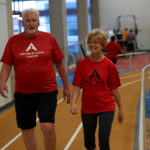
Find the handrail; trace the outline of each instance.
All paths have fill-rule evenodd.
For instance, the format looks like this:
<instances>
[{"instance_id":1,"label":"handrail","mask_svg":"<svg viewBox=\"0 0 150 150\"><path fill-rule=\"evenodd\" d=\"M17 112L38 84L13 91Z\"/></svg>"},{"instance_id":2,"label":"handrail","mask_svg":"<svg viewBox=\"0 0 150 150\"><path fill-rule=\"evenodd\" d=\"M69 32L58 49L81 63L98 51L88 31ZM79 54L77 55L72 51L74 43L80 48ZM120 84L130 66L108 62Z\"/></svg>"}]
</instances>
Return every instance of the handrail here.
<instances>
[{"instance_id":1,"label":"handrail","mask_svg":"<svg viewBox=\"0 0 150 150\"><path fill-rule=\"evenodd\" d=\"M141 89L141 94L140 103L141 101L140 105L140 109L139 124L139 129L138 144L138 150L144 150L144 126L145 112L145 97L144 90L145 92L144 86L145 82L144 81L145 70L150 67L150 64L146 65L142 70L142 74Z\"/></svg>"},{"instance_id":2,"label":"handrail","mask_svg":"<svg viewBox=\"0 0 150 150\"><path fill-rule=\"evenodd\" d=\"M76 51L74 52L68 52L68 56L71 58L73 59L70 61L68 61L68 68L69 72L73 72L75 70L77 62L82 58L86 56L86 53L84 47L84 43L85 45L84 41L78 41L80 42L73 43L68 45L68 48L70 48L74 46L78 46L76 47Z\"/></svg>"},{"instance_id":3,"label":"handrail","mask_svg":"<svg viewBox=\"0 0 150 150\"><path fill-rule=\"evenodd\" d=\"M135 52L122 54L118 54L118 56L131 56L137 54L137 55L140 54L146 54L145 50L144 52Z\"/></svg>"},{"instance_id":4,"label":"handrail","mask_svg":"<svg viewBox=\"0 0 150 150\"><path fill-rule=\"evenodd\" d=\"M120 57L124 56L128 56L129 60L129 68L131 68L132 64L132 59L134 54L134 56L137 55L145 54L147 53L144 51L142 52L135 52L122 54L117 55ZM145 58L145 65L147 65L148 57L146 54Z\"/></svg>"},{"instance_id":5,"label":"handrail","mask_svg":"<svg viewBox=\"0 0 150 150\"><path fill-rule=\"evenodd\" d=\"M68 44L68 47L78 45L85 43L82 41L79 42L73 43L72 44Z\"/></svg>"}]
</instances>

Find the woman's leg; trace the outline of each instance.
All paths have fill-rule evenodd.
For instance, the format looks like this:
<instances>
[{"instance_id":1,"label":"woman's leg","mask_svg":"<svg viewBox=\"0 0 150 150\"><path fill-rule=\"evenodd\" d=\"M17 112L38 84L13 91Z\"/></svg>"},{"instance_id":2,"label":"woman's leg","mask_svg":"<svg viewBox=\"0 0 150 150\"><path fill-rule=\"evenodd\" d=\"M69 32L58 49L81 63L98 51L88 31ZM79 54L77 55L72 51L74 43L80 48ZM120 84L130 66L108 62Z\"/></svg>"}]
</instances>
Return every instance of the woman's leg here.
<instances>
[{"instance_id":1,"label":"woman's leg","mask_svg":"<svg viewBox=\"0 0 150 150\"><path fill-rule=\"evenodd\" d=\"M115 112L112 111L108 112L100 113L99 118L99 140L100 150L110 150L109 141L109 139L111 131L112 124L114 117L114 113Z\"/></svg>"},{"instance_id":2,"label":"woman's leg","mask_svg":"<svg viewBox=\"0 0 150 150\"><path fill-rule=\"evenodd\" d=\"M84 133L84 144L87 149L88 150L95 150L96 147L95 142L95 134L97 123L97 119L98 115L96 114L82 114L83 129Z\"/></svg>"}]
</instances>

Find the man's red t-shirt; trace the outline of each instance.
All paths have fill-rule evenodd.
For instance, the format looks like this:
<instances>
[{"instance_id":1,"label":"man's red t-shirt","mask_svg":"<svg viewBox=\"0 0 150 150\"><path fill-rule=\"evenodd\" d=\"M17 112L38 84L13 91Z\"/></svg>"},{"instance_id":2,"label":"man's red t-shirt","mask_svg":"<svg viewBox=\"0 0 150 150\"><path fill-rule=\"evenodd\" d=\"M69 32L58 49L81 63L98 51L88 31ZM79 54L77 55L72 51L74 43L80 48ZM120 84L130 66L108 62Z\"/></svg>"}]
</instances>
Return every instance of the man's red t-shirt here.
<instances>
[{"instance_id":1,"label":"man's red t-shirt","mask_svg":"<svg viewBox=\"0 0 150 150\"><path fill-rule=\"evenodd\" d=\"M117 59L118 57L118 52L121 51L122 48L121 47L117 42L113 42L111 41L106 45L106 49L108 58L113 59Z\"/></svg>"},{"instance_id":2,"label":"man's red t-shirt","mask_svg":"<svg viewBox=\"0 0 150 150\"><path fill-rule=\"evenodd\" d=\"M110 89L115 89L119 87L121 85L119 76L116 68L114 64L106 57L101 61L99 62L95 62L91 61L89 57L86 57L86 58L80 61L77 66L75 73L75 74L72 85L80 87L83 89L82 98L82 105L81 112L84 113L98 113L108 111L114 111L115 109L115 102L113 96L114 96L112 90Z\"/></svg>"},{"instance_id":3,"label":"man's red t-shirt","mask_svg":"<svg viewBox=\"0 0 150 150\"><path fill-rule=\"evenodd\" d=\"M63 61L64 56L59 47L54 36L48 33L39 31L37 36L33 38L28 38L23 34L25 33L21 33L10 38L5 48L5 50L1 60L4 63L10 65L14 65L15 75L15 90L16 92L29 93L38 93L49 92L53 91L57 89L56 76L54 70L54 62L59 62Z\"/></svg>"}]
</instances>

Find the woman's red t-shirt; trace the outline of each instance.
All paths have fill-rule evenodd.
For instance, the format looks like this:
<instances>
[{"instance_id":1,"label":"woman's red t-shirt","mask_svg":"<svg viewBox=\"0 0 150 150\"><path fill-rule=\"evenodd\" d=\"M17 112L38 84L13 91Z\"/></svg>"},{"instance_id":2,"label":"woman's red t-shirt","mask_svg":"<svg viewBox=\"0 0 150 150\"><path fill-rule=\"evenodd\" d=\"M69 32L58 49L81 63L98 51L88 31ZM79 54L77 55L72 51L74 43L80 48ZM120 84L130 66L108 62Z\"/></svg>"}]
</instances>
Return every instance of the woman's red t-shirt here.
<instances>
[{"instance_id":1,"label":"woman's red t-shirt","mask_svg":"<svg viewBox=\"0 0 150 150\"><path fill-rule=\"evenodd\" d=\"M82 96L82 105L81 112L84 113L98 113L108 111L114 111L115 109L115 102L113 96L114 96L112 90L110 89L115 89L119 87L121 85L119 76L117 70L115 66L108 58L104 57L104 59L98 62L95 62L91 61L89 57L86 57L86 58L80 61L77 66L75 73L75 74L72 85L73 84L75 86L81 87L83 91Z\"/></svg>"}]
</instances>

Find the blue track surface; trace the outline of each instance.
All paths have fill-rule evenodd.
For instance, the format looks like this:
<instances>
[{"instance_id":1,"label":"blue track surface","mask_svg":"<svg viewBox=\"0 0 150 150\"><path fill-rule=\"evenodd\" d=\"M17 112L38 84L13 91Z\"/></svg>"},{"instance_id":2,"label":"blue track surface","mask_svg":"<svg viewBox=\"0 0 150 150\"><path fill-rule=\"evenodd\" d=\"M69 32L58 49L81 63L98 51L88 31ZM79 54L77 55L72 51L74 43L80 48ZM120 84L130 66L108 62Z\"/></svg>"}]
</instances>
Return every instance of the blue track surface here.
<instances>
[{"instance_id":1,"label":"blue track surface","mask_svg":"<svg viewBox=\"0 0 150 150\"><path fill-rule=\"evenodd\" d=\"M69 84L72 84L72 81L74 76L74 72L70 72L72 73L68 73L68 78ZM62 87L63 86L62 81L60 77L61 76L57 76L56 80L57 82L58 87ZM119 73L123 73L133 71L135 70L118 70Z\"/></svg>"},{"instance_id":2,"label":"blue track surface","mask_svg":"<svg viewBox=\"0 0 150 150\"><path fill-rule=\"evenodd\" d=\"M69 84L72 84L73 76L74 76L74 72L70 73L68 73L68 78ZM56 80L57 82L58 87L62 87L63 85L62 81L60 77L61 76L57 76Z\"/></svg>"},{"instance_id":3,"label":"blue track surface","mask_svg":"<svg viewBox=\"0 0 150 150\"><path fill-rule=\"evenodd\" d=\"M146 93L145 98L145 118L150 118L150 90Z\"/></svg>"}]
</instances>

